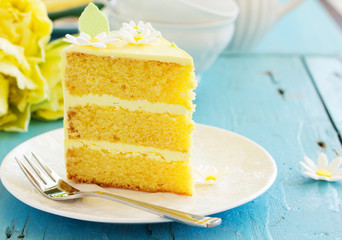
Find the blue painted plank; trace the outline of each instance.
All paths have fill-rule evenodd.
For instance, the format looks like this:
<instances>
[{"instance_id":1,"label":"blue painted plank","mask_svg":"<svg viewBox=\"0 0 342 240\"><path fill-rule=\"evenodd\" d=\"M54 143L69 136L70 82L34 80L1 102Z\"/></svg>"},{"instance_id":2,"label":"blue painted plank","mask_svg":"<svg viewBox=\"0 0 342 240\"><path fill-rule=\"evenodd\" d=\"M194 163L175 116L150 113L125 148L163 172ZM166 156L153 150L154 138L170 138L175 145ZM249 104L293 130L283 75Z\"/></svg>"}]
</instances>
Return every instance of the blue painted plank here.
<instances>
[{"instance_id":1,"label":"blue painted plank","mask_svg":"<svg viewBox=\"0 0 342 240\"><path fill-rule=\"evenodd\" d=\"M340 135L341 135L342 131L342 59L337 57L334 58L330 57L307 57L306 60L307 66L311 73L317 87L326 105L327 110L329 113Z\"/></svg>"},{"instance_id":2,"label":"blue painted plank","mask_svg":"<svg viewBox=\"0 0 342 240\"><path fill-rule=\"evenodd\" d=\"M223 55L209 71L204 74L198 89L196 121L213 125L235 131L252 139L264 146L276 160L279 170L279 175L275 184L263 199L257 199L255 205L249 209L249 215L243 219L246 223L241 226L242 232L248 237L261 235L285 239L318 239L327 235L332 239L342 235L342 230L338 227L342 222L341 208L340 204L342 185L322 182L312 181L304 177L298 164L305 154L315 160L319 152L325 151L330 159L336 157L335 151L342 153L339 141L307 72L302 60L296 57L238 57L232 58ZM257 226L266 226L253 233L251 222L255 216L267 216L263 218L255 217ZM321 141L327 145L323 150L316 142ZM240 220L236 217L228 220L234 222ZM234 209L228 212L234 212L239 211Z\"/></svg>"}]
</instances>

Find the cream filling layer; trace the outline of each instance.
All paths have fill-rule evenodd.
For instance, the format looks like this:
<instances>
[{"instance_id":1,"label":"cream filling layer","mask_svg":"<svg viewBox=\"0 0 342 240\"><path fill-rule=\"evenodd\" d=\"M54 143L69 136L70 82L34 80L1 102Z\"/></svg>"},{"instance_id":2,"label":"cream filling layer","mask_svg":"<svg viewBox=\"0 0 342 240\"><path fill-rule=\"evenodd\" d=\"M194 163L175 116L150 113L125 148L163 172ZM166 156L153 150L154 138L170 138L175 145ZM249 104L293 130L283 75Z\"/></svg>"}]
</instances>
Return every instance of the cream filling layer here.
<instances>
[{"instance_id":1,"label":"cream filling layer","mask_svg":"<svg viewBox=\"0 0 342 240\"><path fill-rule=\"evenodd\" d=\"M73 148L77 148L81 147L86 146L94 150L101 150L105 149L114 154L124 153L129 155L133 157L138 156L142 154L146 154L149 159L169 162L172 161L185 161L190 159L190 153L185 153L150 147L120 143L112 143L105 141L76 140L70 139L65 139L65 145L67 149Z\"/></svg>"},{"instance_id":2,"label":"cream filling layer","mask_svg":"<svg viewBox=\"0 0 342 240\"><path fill-rule=\"evenodd\" d=\"M191 112L185 107L180 105L161 103L152 103L146 100L126 100L111 96L107 95L101 95L103 96L95 95L91 94L82 96L73 96L66 92L65 96L65 100L66 108L73 107L78 105L95 104L99 106L107 106L120 107L127 110L132 111L140 110L149 112L154 113L166 113L178 115L187 115L191 117Z\"/></svg>"}]
</instances>

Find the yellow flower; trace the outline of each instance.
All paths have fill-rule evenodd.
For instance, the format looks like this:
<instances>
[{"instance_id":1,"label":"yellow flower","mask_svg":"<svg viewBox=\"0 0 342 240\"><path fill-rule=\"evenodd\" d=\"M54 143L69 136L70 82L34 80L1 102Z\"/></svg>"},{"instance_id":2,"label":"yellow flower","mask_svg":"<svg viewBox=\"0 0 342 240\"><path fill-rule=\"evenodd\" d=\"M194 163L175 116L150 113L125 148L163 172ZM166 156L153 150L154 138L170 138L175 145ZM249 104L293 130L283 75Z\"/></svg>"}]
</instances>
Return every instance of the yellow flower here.
<instances>
[{"instance_id":1,"label":"yellow flower","mask_svg":"<svg viewBox=\"0 0 342 240\"><path fill-rule=\"evenodd\" d=\"M49 85L47 81L42 75L39 68L39 64L45 60L45 47L49 40L52 27L51 21L48 19L45 7L39 0L0 0L0 93L0 130L13 131L26 131L27 129L31 114L31 108L33 104L37 104L45 100L48 96Z\"/></svg>"},{"instance_id":2,"label":"yellow flower","mask_svg":"<svg viewBox=\"0 0 342 240\"><path fill-rule=\"evenodd\" d=\"M40 65L42 75L46 78L48 85L48 97L44 101L39 103L32 106L33 117L46 120L54 120L63 117L63 108L64 104L63 99L63 92L62 88L60 67L61 57L60 51L65 47L70 44L65 42L61 39L59 39L52 42L47 46L46 51L46 61Z\"/></svg>"},{"instance_id":3,"label":"yellow flower","mask_svg":"<svg viewBox=\"0 0 342 240\"><path fill-rule=\"evenodd\" d=\"M48 19L45 6L41 1L37 0L0 0L0 38L8 39L11 43L24 49L24 53L26 57L32 57L40 60L44 60L44 46L48 43L52 29L52 22Z\"/></svg>"}]
</instances>

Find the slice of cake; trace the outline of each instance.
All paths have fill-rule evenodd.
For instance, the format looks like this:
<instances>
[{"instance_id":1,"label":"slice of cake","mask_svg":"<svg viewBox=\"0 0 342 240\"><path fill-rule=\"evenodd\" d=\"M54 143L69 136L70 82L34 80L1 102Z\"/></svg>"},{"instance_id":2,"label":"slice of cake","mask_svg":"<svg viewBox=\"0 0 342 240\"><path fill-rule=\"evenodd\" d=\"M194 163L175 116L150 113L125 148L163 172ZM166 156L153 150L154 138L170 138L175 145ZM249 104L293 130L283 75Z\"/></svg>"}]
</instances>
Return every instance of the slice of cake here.
<instances>
[{"instance_id":1,"label":"slice of cake","mask_svg":"<svg viewBox=\"0 0 342 240\"><path fill-rule=\"evenodd\" d=\"M187 195L193 195L193 181L190 161L191 137L194 127L192 119L194 92L196 85L192 58L173 44L160 37L158 32L148 24L138 23L124 24L122 29L112 36L102 33L95 37L83 32L78 38L68 36L67 41L75 43L64 49L62 56L62 76L64 88L65 110L64 124L65 132L65 154L67 174L68 178L77 182L94 183L104 186L139 190L153 192L170 192Z\"/></svg>"}]
</instances>

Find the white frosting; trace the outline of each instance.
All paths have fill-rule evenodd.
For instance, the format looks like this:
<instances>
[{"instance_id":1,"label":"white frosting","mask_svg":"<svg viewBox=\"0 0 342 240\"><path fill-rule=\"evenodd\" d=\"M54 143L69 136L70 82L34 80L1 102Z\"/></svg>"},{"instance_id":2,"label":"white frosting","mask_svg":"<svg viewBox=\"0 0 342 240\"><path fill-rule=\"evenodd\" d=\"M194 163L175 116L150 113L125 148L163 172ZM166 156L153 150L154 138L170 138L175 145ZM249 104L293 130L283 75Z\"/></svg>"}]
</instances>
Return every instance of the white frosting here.
<instances>
[{"instance_id":1,"label":"white frosting","mask_svg":"<svg viewBox=\"0 0 342 240\"><path fill-rule=\"evenodd\" d=\"M66 92L65 97L66 108L73 107L78 105L95 104L99 106L107 106L120 107L127 110L132 111L140 110L149 112L154 113L166 113L178 115L183 115L191 117L191 112L185 107L180 105L161 103L152 103L146 100L126 100L115 97L108 95L103 95L101 96L92 94L80 96L73 96L67 93Z\"/></svg>"},{"instance_id":2,"label":"white frosting","mask_svg":"<svg viewBox=\"0 0 342 240\"><path fill-rule=\"evenodd\" d=\"M103 49L95 48L91 46L82 46L73 44L63 49L62 54L62 69L64 69L66 61L65 58L67 53L72 52L76 52L88 54L93 54L99 56L108 56L118 58L128 58L133 59L153 61L168 62L176 63L185 66L193 66L193 59L185 52L172 44L166 40L161 38L161 40L146 44L127 44L127 41L120 41L108 44L107 43L107 48Z\"/></svg>"},{"instance_id":3,"label":"white frosting","mask_svg":"<svg viewBox=\"0 0 342 240\"><path fill-rule=\"evenodd\" d=\"M147 147L138 145L134 145L121 143L112 143L105 141L78 140L66 139L65 142L65 146L68 148L76 148L84 146L87 146L92 149L97 150L105 149L114 154L123 153L128 154L132 156L138 156L141 154L146 154L150 158L154 160L164 161L168 162L173 161L185 161L190 159L190 153L185 153L156 148L152 147Z\"/></svg>"}]
</instances>

